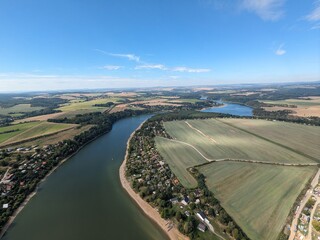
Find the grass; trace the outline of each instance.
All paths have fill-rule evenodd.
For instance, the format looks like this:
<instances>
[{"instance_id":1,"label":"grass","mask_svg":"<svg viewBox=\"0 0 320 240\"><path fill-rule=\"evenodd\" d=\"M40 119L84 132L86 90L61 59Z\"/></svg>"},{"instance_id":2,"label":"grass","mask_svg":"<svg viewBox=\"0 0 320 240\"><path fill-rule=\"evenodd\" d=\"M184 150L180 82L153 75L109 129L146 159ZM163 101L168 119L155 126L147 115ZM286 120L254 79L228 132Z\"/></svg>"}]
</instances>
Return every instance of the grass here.
<instances>
[{"instance_id":1,"label":"grass","mask_svg":"<svg viewBox=\"0 0 320 240\"><path fill-rule=\"evenodd\" d=\"M263 120L241 119L221 119L221 121L225 122L247 131L250 131L258 135L301 152L302 152L315 158L320 158L320 128L315 126L309 126L298 124L282 122L276 122Z\"/></svg>"},{"instance_id":2,"label":"grass","mask_svg":"<svg viewBox=\"0 0 320 240\"><path fill-rule=\"evenodd\" d=\"M31 122L29 123L16 124L14 125L0 128L0 133L3 132L10 130L18 130L13 132L9 133L0 134L0 145L4 145L12 144L16 142L26 141L25 140L54 133L64 130L73 128L77 125L71 124L50 123L48 122Z\"/></svg>"},{"instance_id":3,"label":"grass","mask_svg":"<svg viewBox=\"0 0 320 240\"><path fill-rule=\"evenodd\" d=\"M170 168L173 172L178 178L181 183L185 186L189 188L193 188L197 186L197 182L187 170L187 168L196 165L207 162L205 159L201 158L197 152L193 149L181 143L171 141L168 139L160 137L155 138L157 148L166 162L169 164Z\"/></svg>"},{"instance_id":4,"label":"grass","mask_svg":"<svg viewBox=\"0 0 320 240\"><path fill-rule=\"evenodd\" d=\"M310 159L295 152L273 143L228 125L216 119L209 119L207 120L195 120L181 121L164 122L164 126L167 132L174 138L192 145L200 151L207 158L216 160L229 158L234 159L242 159L268 162L287 163L314 163L314 160ZM199 154L197 158L202 158ZM302 138L300 141L304 141Z\"/></svg>"},{"instance_id":5,"label":"grass","mask_svg":"<svg viewBox=\"0 0 320 240\"><path fill-rule=\"evenodd\" d=\"M291 208L297 197L308 181L316 171L316 167L288 167L247 163L223 162L217 162L198 168L207 177L206 182L209 188L221 202L222 205L251 239L276 239L281 231Z\"/></svg>"},{"instance_id":6,"label":"grass","mask_svg":"<svg viewBox=\"0 0 320 240\"><path fill-rule=\"evenodd\" d=\"M109 102L113 102L115 103L122 99L120 98L105 98L101 99L97 99L88 101L71 102L73 103L66 104L58 108L58 110L60 110L64 112L80 111L84 110L95 111L104 111L108 109L109 108L103 107L97 107L93 105L98 104L103 104Z\"/></svg>"},{"instance_id":7,"label":"grass","mask_svg":"<svg viewBox=\"0 0 320 240\"><path fill-rule=\"evenodd\" d=\"M23 115L20 113L23 113L35 111L43 109L42 107L31 107L31 104L19 104L9 108L4 108L0 107L0 115L20 116Z\"/></svg>"}]
</instances>

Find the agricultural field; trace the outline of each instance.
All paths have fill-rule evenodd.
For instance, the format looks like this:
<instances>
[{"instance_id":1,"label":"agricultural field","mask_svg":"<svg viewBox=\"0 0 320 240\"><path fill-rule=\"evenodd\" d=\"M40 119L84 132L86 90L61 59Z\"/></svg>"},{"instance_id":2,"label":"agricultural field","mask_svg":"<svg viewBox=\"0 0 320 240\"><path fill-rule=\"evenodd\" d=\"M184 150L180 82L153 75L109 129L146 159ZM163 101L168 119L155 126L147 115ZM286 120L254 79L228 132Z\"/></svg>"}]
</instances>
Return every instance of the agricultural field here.
<instances>
[{"instance_id":1,"label":"agricultural field","mask_svg":"<svg viewBox=\"0 0 320 240\"><path fill-rule=\"evenodd\" d=\"M187 170L187 168L196 165L207 162L204 158L199 157L199 154L192 148L181 143L173 141L169 139L161 137L156 137L155 140L157 148L170 167L170 168L178 178L181 183L188 188L192 188L197 186L197 182Z\"/></svg>"},{"instance_id":2,"label":"agricultural field","mask_svg":"<svg viewBox=\"0 0 320 240\"><path fill-rule=\"evenodd\" d=\"M287 217L291 208L297 197L303 189L308 180L316 173L316 167L294 167L266 165L251 163L221 162L216 162L198 168L206 177L206 182L208 187L215 195L220 200L222 205L244 231L251 239L276 239L283 228Z\"/></svg>"},{"instance_id":3,"label":"agricultural field","mask_svg":"<svg viewBox=\"0 0 320 240\"><path fill-rule=\"evenodd\" d=\"M293 123L268 121L264 120L240 119L221 119L220 121L230 124L235 127L249 131L264 138L268 139L272 141L293 149L300 152L320 160L320 127L297 124Z\"/></svg>"},{"instance_id":4,"label":"agricultural field","mask_svg":"<svg viewBox=\"0 0 320 240\"><path fill-rule=\"evenodd\" d=\"M70 124L61 124L45 122L28 122L30 123L25 123L10 125L11 126L0 127L0 147L2 144L2 146L19 142L37 137L55 133L58 132L76 127L78 125Z\"/></svg>"},{"instance_id":5,"label":"agricultural field","mask_svg":"<svg viewBox=\"0 0 320 240\"><path fill-rule=\"evenodd\" d=\"M95 112L100 111L104 111L108 109L107 107L97 107L93 105L100 104L104 104L108 102L112 102L116 103L120 101L122 99L120 98L104 98L102 99L98 99L87 101L75 101L71 103L69 103L59 107L57 110L61 110L63 112L82 111L82 113Z\"/></svg>"},{"instance_id":6,"label":"agricultural field","mask_svg":"<svg viewBox=\"0 0 320 240\"><path fill-rule=\"evenodd\" d=\"M174 139L155 137L156 146L161 155L168 164L173 172L184 186L188 188L195 188L197 183L186 169L196 166L206 177L206 184L230 215L251 239L277 239L285 224L289 213L295 201L309 180L313 177L317 169L316 164L319 160L320 138L320 129L316 127L289 123L247 119L207 119L203 120L189 120L164 122L165 131ZM290 166L290 164L312 164L309 166ZM268 163L243 162L250 160ZM276 165L272 163L288 164L286 166ZM207 162L208 164L198 166Z\"/></svg>"},{"instance_id":7,"label":"agricultural field","mask_svg":"<svg viewBox=\"0 0 320 240\"><path fill-rule=\"evenodd\" d=\"M28 142L13 144L9 146L14 147L26 147L34 145L39 145L37 146L42 147L46 145L55 144L59 142L67 139L71 139L83 132L90 129L93 125L87 125L83 126L79 126L64 130L56 133L43 136L43 137L28 141Z\"/></svg>"},{"instance_id":8,"label":"agricultural field","mask_svg":"<svg viewBox=\"0 0 320 240\"><path fill-rule=\"evenodd\" d=\"M193 146L205 156L209 160L218 160L227 158L241 160L247 160L267 162L286 163L315 163L315 160L302 155L294 151L285 148L281 146L229 125L215 119L209 119L207 120L197 120L177 121L165 122L164 125L166 132L175 139L189 144ZM199 153L198 158L204 158ZM189 148L186 144L184 148ZM304 141L301 138L300 141Z\"/></svg>"},{"instance_id":9,"label":"agricultural field","mask_svg":"<svg viewBox=\"0 0 320 240\"><path fill-rule=\"evenodd\" d=\"M23 115L21 114L28 112L37 111L43 109L42 107L31 107L31 104L19 104L12 107L6 108L0 107L0 115L21 116L19 115Z\"/></svg>"},{"instance_id":10,"label":"agricultural field","mask_svg":"<svg viewBox=\"0 0 320 240\"><path fill-rule=\"evenodd\" d=\"M308 97L310 98L294 99L290 99L279 101L264 101L264 103L271 104L275 104L275 106L273 107L264 107L265 111L269 111L290 110L296 112L292 114L294 115L304 117L314 116L316 117L320 117L320 97ZM298 106L295 108L289 107L277 106L277 104L282 104L293 105Z\"/></svg>"}]
</instances>

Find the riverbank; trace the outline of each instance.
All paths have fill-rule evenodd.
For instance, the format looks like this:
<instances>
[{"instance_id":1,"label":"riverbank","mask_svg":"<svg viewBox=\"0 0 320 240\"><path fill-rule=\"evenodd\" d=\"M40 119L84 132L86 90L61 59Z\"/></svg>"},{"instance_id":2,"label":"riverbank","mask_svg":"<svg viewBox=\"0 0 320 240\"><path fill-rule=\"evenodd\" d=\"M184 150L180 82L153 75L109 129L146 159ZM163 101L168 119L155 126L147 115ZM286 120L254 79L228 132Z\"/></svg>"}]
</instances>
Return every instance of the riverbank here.
<instances>
[{"instance_id":1,"label":"riverbank","mask_svg":"<svg viewBox=\"0 0 320 240\"><path fill-rule=\"evenodd\" d=\"M147 216L157 224L168 236L171 240L186 240L190 239L181 233L179 231L176 227L174 227L169 230L169 226L168 226L170 221L163 219L155 208L154 208L142 199L131 187L130 183L127 179L125 175L126 164L129 153L128 151L128 147L131 140L136 131L140 129L144 122L130 135L130 136L127 142L127 145L125 157L123 162L120 167L119 171L120 181L122 186L126 191L130 197L131 197Z\"/></svg>"},{"instance_id":2,"label":"riverbank","mask_svg":"<svg viewBox=\"0 0 320 240\"><path fill-rule=\"evenodd\" d=\"M105 134L105 133L99 135L93 139L89 141L82 146L77 149L77 151L72 154L64 159L56 166L47 173L43 179L41 179L34 191L29 194L19 207L15 210L13 214L9 219L5 226L3 228L0 233L0 240L3 237L11 225L19 214L33 197L35 196L39 189L39 186L44 182L45 182L48 177L60 167L64 163L75 155L82 149L87 145L95 140Z\"/></svg>"}]
</instances>

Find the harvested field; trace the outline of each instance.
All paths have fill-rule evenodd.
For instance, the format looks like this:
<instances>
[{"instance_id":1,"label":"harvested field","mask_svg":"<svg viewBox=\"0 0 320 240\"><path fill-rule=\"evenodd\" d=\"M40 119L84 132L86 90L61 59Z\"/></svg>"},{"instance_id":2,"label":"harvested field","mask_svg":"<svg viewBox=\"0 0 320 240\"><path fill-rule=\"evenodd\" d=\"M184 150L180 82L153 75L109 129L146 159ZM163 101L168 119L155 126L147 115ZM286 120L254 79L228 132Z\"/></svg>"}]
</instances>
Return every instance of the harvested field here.
<instances>
[{"instance_id":1,"label":"harvested field","mask_svg":"<svg viewBox=\"0 0 320 240\"><path fill-rule=\"evenodd\" d=\"M206 183L209 188L221 202L222 205L251 239L276 239L283 228L286 219L293 204L307 182L316 172L316 167L288 167L267 165L248 163L221 162L219 163L212 163L199 168L199 169L206 177Z\"/></svg>"},{"instance_id":2,"label":"harvested field","mask_svg":"<svg viewBox=\"0 0 320 240\"><path fill-rule=\"evenodd\" d=\"M297 99L290 99L279 101L264 101L265 103L272 104L276 104L274 105L281 104L293 105L298 106L295 108L279 106L269 107L264 107L265 111L269 111L290 110L295 112L291 114L293 115L303 117L309 117L311 116L320 117L320 97L316 97L310 96L312 97Z\"/></svg>"}]
</instances>

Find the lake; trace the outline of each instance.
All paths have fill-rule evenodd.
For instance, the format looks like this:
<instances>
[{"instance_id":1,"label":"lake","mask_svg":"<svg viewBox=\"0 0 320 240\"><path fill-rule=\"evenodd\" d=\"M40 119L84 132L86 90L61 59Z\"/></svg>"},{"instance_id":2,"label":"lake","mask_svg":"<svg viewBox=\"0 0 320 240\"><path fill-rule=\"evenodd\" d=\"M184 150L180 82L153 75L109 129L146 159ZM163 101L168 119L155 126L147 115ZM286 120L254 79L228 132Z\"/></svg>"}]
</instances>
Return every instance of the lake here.
<instances>
[{"instance_id":1,"label":"lake","mask_svg":"<svg viewBox=\"0 0 320 240\"><path fill-rule=\"evenodd\" d=\"M128 239L132 240L157 239L168 239L164 232L142 213L122 188L119 179L119 168L125 156L126 144L131 133L145 120L151 115L144 115L121 120L115 123L111 131L89 144L62 165L40 186L39 191L19 214L3 239L11 240L85 240Z\"/></svg>"},{"instance_id":2,"label":"lake","mask_svg":"<svg viewBox=\"0 0 320 240\"><path fill-rule=\"evenodd\" d=\"M223 106L219 107L213 107L202 110L202 112L214 112L219 113L230 114L240 116L253 116L253 109L249 107L243 105L231 103L224 102L220 102L224 104Z\"/></svg>"}]
</instances>

